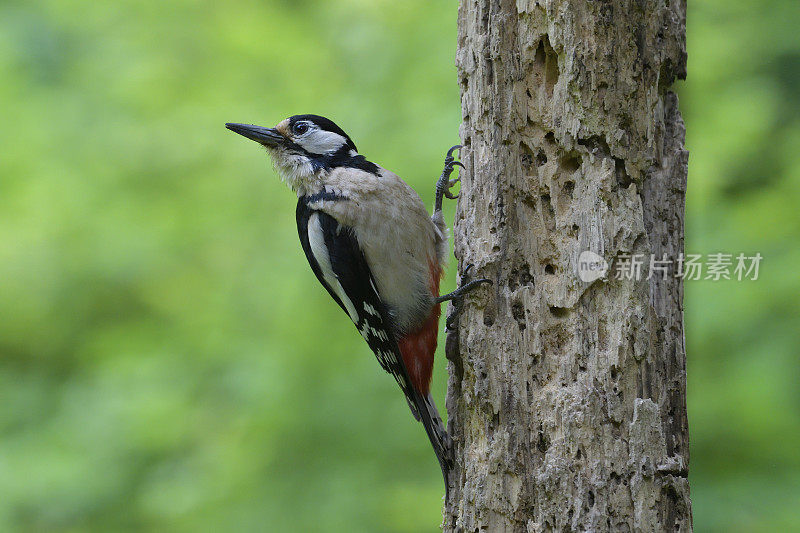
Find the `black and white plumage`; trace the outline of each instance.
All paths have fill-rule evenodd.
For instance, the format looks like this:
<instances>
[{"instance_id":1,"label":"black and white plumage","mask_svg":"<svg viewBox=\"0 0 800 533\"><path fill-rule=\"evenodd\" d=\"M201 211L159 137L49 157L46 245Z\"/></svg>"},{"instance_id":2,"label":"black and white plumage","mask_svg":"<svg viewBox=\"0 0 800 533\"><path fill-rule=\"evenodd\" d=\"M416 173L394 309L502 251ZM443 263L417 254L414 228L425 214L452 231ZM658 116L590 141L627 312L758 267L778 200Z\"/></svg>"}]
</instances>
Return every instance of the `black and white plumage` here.
<instances>
[{"instance_id":1,"label":"black and white plumage","mask_svg":"<svg viewBox=\"0 0 800 533\"><path fill-rule=\"evenodd\" d=\"M352 230L339 224L334 218L322 211L315 210L309 207L309 201L313 201L313 197L300 197L297 207L297 224L299 237L307 259L315 275L331 296L348 315L375 354L382 367L393 375L407 394L407 382L403 365L397 355L397 346L388 312L378 293L364 255Z\"/></svg>"},{"instance_id":2,"label":"black and white plumage","mask_svg":"<svg viewBox=\"0 0 800 533\"><path fill-rule=\"evenodd\" d=\"M417 193L394 174L365 159L347 134L329 119L315 115L295 115L270 128L240 124L226 124L228 128L267 147L278 173L298 195L297 216L298 234L307 259L316 277L351 320L376 356L382 368L394 377L404 394L414 417L422 422L440 464L447 486L451 455L451 441L430 394L430 384L440 310L439 284L447 252L446 229L441 212L441 178L434 215L430 217ZM448 153L451 172L453 162Z\"/></svg>"}]
</instances>

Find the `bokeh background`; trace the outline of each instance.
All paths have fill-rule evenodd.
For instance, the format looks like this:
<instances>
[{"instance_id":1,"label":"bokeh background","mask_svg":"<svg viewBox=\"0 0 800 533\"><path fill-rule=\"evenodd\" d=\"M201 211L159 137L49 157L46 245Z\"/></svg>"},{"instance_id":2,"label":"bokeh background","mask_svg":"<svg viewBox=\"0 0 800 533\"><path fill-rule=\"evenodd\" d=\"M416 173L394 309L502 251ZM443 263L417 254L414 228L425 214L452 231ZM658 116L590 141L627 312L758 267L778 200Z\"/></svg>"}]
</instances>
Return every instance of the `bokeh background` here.
<instances>
[{"instance_id":1,"label":"bokeh background","mask_svg":"<svg viewBox=\"0 0 800 533\"><path fill-rule=\"evenodd\" d=\"M253 144L224 130L226 120L271 125L289 114L311 112L333 117L353 136L362 153L402 175L430 202L444 150L458 141L459 96L454 65L456 2L409 0L162 1L0 0L0 531L436 531L442 492L439 469L421 428L346 318L312 277L296 238L293 195L275 176L265 155ZM689 80L678 85L691 150L686 239L688 253L760 252L764 257L758 282L688 282L686 292L692 497L697 531L787 531L800 529L800 275L800 41L798 0L742 1L689 1ZM443 406L445 374L441 356L434 382L437 401Z\"/></svg>"}]
</instances>

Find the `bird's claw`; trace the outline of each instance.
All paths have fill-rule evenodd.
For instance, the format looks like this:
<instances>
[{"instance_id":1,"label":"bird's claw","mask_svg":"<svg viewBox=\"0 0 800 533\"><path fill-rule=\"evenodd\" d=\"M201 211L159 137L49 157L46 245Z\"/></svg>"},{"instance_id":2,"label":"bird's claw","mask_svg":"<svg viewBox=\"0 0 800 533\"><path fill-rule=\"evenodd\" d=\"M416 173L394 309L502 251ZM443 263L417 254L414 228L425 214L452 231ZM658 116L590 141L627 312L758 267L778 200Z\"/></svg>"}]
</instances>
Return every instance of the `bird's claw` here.
<instances>
[{"instance_id":1,"label":"bird's claw","mask_svg":"<svg viewBox=\"0 0 800 533\"><path fill-rule=\"evenodd\" d=\"M447 186L444 191L444 195L449 199L455 199L459 198L460 194L454 194L450 192L450 188L456 184L461 181L461 177L448 181Z\"/></svg>"},{"instance_id":2,"label":"bird's claw","mask_svg":"<svg viewBox=\"0 0 800 533\"><path fill-rule=\"evenodd\" d=\"M440 301L451 300L451 308L446 320L446 328L452 330L463 309L464 296L484 283L493 284L492 280L484 278L468 281L470 271L473 267L473 264L468 264L461 275L461 286L448 295L441 296L436 300Z\"/></svg>"},{"instance_id":3,"label":"bird's claw","mask_svg":"<svg viewBox=\"0 0 800 533\"><path fill-rule=\"evenodd\" d=\"M446 155L446 159L448 159L448 157L451 161L454 159L452 155L454 151L458 150L464 146L462 145L456 145L451 147L448 151Z\"/></svg>"},{"instance_id":4,"label":"bird's claw","mask_svg":"<svg viewBox=\"0 0 800 533\"><path fill-rule=\"evenodd\" d=\"M443 196L449 199L457 199L460 195L449 191L453 186L460 181L460 177L452 181L450 177L456 166L465 168L463 164L455 159L453 153L463 147L461 145L455 145L448 150L444 162L444 167L441 176L438 181L436 189L437 193L436 196L435 211L441 210L441 201Z\"/></svg>"},{"instance_id":5,"label":"bird's claw","mask_svg":"<svg viewBox=\"0 0 800 533\"><path fill-rule=\"evenodd\" d=\"M453 172L455 165L465 169L465 167L460 161L454 160L450 154L455 148L460 148L460 145L455 146L448 151L448 155L445 159L445 168L444 173L448 176ZM444 189L444 196L450 199L457 199L460 195L456 193L452 193L450 189L461 181L460 175L457 179L449 179Z\"/></svg>"},{"instance_id":6,"label":"bird's claw","mask_svg":"<svg viewBox=\"0 0 800 533\"><path fill-rule=\"evenodd\" d=\"M470 272L474 266L474 263L469 263L465 268L460 277L463 284L468 278Z\"/></svg>"}]
</instances>

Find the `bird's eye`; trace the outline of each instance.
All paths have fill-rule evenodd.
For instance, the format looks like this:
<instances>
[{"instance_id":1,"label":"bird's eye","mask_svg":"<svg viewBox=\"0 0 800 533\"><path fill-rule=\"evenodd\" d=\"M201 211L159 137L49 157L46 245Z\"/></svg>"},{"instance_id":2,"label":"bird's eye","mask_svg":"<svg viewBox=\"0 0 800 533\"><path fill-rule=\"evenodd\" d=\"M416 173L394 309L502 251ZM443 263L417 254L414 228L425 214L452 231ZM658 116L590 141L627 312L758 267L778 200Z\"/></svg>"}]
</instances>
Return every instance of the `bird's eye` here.
<instances>
[{"instance_id":1,"label":"bird's eye","mask_svg":"<svg viewBox=\"0 0 800 533\"><path fill-rule=\"evenodd\" d=\"M296 135L301 135L308 131L308 124L304 122L298 122L293 125L293 133Z\"/></svg>"}]
</instances>

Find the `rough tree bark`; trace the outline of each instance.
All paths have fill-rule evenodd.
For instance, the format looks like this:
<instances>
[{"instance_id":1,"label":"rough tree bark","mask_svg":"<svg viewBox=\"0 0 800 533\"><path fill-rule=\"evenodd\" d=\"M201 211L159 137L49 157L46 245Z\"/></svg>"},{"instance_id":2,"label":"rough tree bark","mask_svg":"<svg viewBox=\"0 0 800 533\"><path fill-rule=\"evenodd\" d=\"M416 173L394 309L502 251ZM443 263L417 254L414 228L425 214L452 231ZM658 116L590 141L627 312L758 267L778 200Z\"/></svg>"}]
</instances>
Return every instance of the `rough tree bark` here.
<instances>
[{"instance_id":1,"label":"rough tree bark","mask_svg":"<svg viewBox=\"0 0 800 533\"><path fill-rule=\"evenodd\" d=\"M457 463L444 513L444 531L689 531L692 526L687 474L688 453L681 279L656 273L648 280L649 257L676 259L683 250L683 220L687 159L677 97L668 89L676 78L685 78L685 0L462 0L459 10L457 64L462 95L464 174L455 227L456 254L460 265L474 265L470 275L494 279L494 285L475 291L447 342L450 376L447 404ZM606 281L582 282L577 272L578 256L587 249L603 257L611 267ZM614 279L625 254L646 254L640 279Z\"/></svg>"}]
</instances>

